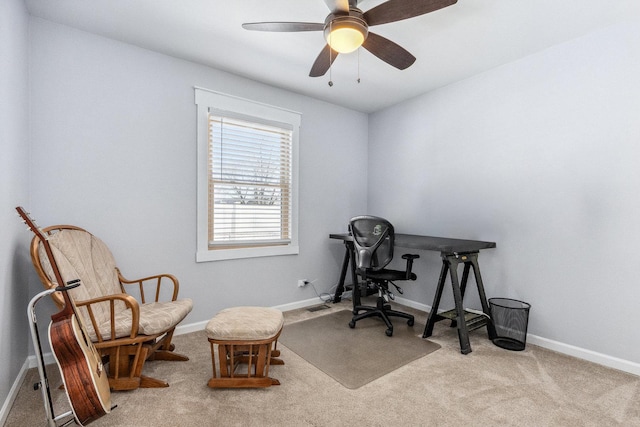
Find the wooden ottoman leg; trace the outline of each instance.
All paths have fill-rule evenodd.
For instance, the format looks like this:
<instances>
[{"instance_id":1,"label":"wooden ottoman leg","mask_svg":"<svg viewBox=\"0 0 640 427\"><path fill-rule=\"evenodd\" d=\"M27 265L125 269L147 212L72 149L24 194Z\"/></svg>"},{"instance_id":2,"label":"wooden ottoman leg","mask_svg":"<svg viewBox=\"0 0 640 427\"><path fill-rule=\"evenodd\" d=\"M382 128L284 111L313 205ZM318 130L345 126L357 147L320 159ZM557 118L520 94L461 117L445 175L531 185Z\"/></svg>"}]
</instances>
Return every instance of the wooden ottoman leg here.
<instances>
[{"instance_id":1,"label":"wooden ottoman leg","mask_svg":"<svg viewBox=\"0 0 640 427\"><path fill-rule=\"evenodd\" d=\"M284 361L281 359L279 359L280 354L280 350L277 349L277 338L273 343L273 348L271 352L270 360L270 364L273 365L284 365Z\"/></svg>"},{"instance_id":2,"label":"wooden ottoman leg","mask_svg":"<svg viewBox=\"0 0 640 427\"><path fill-rule=\"evenodd\" d=\"M218 358L219 372L220 376L216 376L215 356L212 356L213 364L213 377L208 381L208 386L214 388L255 388L268 387L272 385L278 385L280 381L268 377L268 371L270 360L267 356L267 351L270 344L261 343L256 345L243 342L236 344L225 343L223 344L218 342ZM246 364L246 372L236 372L237 368L242 364ZM237 347L249 347L249 352L238 352Z\"/></svg>"}]
</instances>

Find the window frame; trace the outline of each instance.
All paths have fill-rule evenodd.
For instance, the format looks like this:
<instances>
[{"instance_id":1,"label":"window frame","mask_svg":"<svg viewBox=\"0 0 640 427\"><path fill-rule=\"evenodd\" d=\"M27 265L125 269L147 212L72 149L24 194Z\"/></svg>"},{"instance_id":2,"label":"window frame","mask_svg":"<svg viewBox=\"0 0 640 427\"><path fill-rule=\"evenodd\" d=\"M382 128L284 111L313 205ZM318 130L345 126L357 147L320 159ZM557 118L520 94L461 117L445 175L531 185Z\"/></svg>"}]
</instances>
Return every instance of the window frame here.
<instances>
[{"instance_id":1,"label":"window frame","mask_svg":"<svg viewBox=\"0 0 640 427\"><path fill-rule=\"evenodd\" d=\"M201 262L271 256L294 255L299 253L298 236L298 168L299 132L301 120L301 114L294 111L222 93L194 86L197 115L197 239L196 261ZM291 205L290 243L286 244L243 246L213 249L209 248L209 166L208 162L209 150L209 114L210 110L215 114L226 111L231 116L251 118L264 122L283 123L292 127L292 134Z\"/></svg>"}]
</instances>

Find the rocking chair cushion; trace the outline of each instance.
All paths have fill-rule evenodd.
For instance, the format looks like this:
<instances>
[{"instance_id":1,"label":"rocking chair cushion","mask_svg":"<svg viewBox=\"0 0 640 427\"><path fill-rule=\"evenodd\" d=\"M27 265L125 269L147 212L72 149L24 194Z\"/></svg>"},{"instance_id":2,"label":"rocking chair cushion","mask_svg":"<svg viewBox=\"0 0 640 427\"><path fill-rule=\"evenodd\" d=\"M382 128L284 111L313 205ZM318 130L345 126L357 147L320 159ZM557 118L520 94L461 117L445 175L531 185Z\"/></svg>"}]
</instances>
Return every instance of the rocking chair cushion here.
<instances>
[{"instance_id":1,"label":"rocking chair cushion","mask_svg":"<svg viewBox=\"0 0 640 427\"><path fill-rule=\"evenodd\" d=\"M80 279L83 285L71 290L71 294L75 300L86 300L107 295L117 294L122 292L116 269L116 262L106 244L95 236L83 230L64 229L49 236L48 241L63 279L68 280ZM48 276L55 282L54 275L43 245L41 243L38 249L39 257Z\"/></svg>"},{"instance_id":2,"label":"rocking chair cushion","mask_svg":"<svg viewBox=\"0 0 640 427\"><path fill-rule=\"evenodd\" d=\"M84 301L109 295L121 294L123 292L118 276L115 260L105 243L94 235L83 230L64 229L49 236L49 243L64 280L80 279L82 285L69 291L75 301ZM174 327L192 310L192 302L189 298L172 301L147 303L139 305L139 326L138 333L144 335L155 335L165 332ZM115 338L131 336L132 322L131 310L121 301L116 301L114 306L115 316ZM111 316L109 302L90 304L102 337L105 341L111 339ZM44 251L44 247L41 243L38 250L45 271L50 278L54 277L52 268ZM92 341L97 341L97 336L86 310L81 309L86 329Z\"/></svg>"},{"instance_id":3,"label":"rocking chair cushion","mask_svg":"<svg viewBox=\"0 0 640 427\"><path fill-rule=\"evenodd\" d=\"M147 303L139 306L140 312L138 334L151 336L163 333L173 328L183 320L192 309L192 301L189 299L182 299L174 301ZM130 336L132 325L131 309L126 309L116 314L115 321L115 338L120 338ZM110 319L99 325L100 331L103 339L110 340L111 326ZM97 341L97 336L90 323L85 322L86 329L92 341Z\"/></svg>"}]
</instances>

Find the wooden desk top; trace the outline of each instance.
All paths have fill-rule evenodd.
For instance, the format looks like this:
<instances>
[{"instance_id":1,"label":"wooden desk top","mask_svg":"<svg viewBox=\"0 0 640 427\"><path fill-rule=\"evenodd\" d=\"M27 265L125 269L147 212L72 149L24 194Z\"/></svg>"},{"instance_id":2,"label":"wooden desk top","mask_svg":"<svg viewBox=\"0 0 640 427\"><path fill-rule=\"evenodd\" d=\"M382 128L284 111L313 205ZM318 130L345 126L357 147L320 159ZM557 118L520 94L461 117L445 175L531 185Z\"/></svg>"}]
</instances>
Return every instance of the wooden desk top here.
<instances>
[{"instance_id":1,"label":"wooden desk top","mask_svg":"<svg viewBox=\"0 0 640 427\"><path fill-rule=\"evenodd\" d=\"M395 235L395 245L399 247L424 250L438 251L445 254L478 252L483 249L496 248L496 242L490 242L449 238L416 235L397 233ZM347 233L337 233L335 234L330 234L330 238L346 241L352 241L352 236Z\"/></svg>"}]
</instances>

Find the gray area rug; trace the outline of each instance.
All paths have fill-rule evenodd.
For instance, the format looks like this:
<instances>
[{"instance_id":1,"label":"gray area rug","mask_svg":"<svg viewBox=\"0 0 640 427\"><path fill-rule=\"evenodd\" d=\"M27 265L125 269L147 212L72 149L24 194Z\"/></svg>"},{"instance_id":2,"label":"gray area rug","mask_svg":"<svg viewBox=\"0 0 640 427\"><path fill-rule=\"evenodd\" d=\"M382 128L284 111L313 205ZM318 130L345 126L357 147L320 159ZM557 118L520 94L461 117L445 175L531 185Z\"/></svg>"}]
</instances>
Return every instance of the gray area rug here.
<instances>
[{"instance_id":1,"label":"gray area rug","mask_svg":"<svg viewBox=\"0 0 640 427\"><path fill-rule=\"evenodd\" d=\"M386 327L380 318L361 319L353 330L347 325L353 316L350 310L342 310L310 319L286 325L280 337L279 342L322 371L349 389L356 389L440 348L440 345L421 338L424 326L417 323L410 328L404 319L391 319L395 329L392 337L387 337L385 333Z\"/></svg>"}]
</instances>

